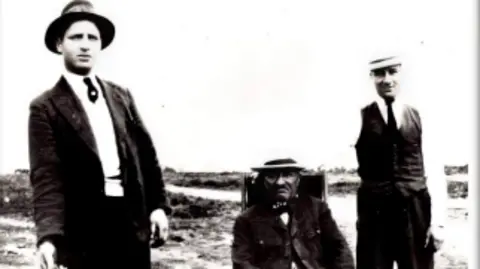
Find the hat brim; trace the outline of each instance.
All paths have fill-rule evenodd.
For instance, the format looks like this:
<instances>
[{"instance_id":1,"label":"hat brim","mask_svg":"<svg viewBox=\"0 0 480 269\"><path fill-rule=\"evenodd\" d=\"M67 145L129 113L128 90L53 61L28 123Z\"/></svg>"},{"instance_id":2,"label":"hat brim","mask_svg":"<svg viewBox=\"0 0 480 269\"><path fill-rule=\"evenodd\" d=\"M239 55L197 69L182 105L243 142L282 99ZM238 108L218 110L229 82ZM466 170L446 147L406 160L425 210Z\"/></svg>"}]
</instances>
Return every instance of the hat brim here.
<instances>
[{"instance_id":1,"label":"hat brim","mask_svg":"<svg viewBox=\"0 0 480 269\"><path fill-rule=\"evenodd\" d=\"M300 171L305 169L305 167L299 165L291 164L282 164L278 165L269 165L257 167L252 167L251 169L256 172L268 170L284 170L288 169L293 170L298 170Z\"/></svg>"},{"instance_id":2,"label":"hat brim","mask_svg":"<svg viewBox=\"0 0 480 269\"><path fill-rule=\"evenodd\" d=\"M375 63L371 63L369 66L370 70L372 71L388 67L400 65L403 63L399 57L396 57L391 59Z\"/></svg>"},{"instance_id":3,"label":"hat brim","mask_svg":"<svg viewBox=\"0 0 480 269\"><path fill-rule=\"evenodd\" d=\"M64 33L72 23L82 20L87 20L92 22L96 25L99 30L101 37L102 46L102 50L109 46L112 42L114 38L115 34L115 27L112 22L108 19L100 15L95 14L86 12L72 12L59 17L52 22L47 29L45 36L45 44L48 50L56 54L60 54L57 49L57 41L60 36L64 34Z\"/></svg>"}]
</instances>

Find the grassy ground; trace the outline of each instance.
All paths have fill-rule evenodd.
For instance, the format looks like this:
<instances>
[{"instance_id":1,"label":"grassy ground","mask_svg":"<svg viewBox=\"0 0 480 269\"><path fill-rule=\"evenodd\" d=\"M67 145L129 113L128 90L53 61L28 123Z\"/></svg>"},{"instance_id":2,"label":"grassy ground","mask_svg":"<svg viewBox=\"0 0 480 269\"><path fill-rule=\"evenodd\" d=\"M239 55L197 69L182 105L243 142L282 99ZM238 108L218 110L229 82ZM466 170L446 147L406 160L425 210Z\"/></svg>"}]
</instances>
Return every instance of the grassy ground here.
<instances>
[{"instance_id":1,"label":"grassy ground","mask_svg":"<svg viewBox=\"0 0 480 269\"><path fill-rule=\"evenodd\" d=\"M155 268L231 268L230 256L231 230L235 216L240 212L240 204L236 202L222 201L217 201L170 193L170 197L174 210L174 215L171 221L171 233L168 242L162 248L152 249L152 260ZM0 176L0 269L9 268L32 268L35 241L34 226L31 220L31 206L30 202L31 192L27 178L23 176ZM469 238L467 222L468 218L468 213L463 203L465 199L451 199L461 203L451 203L449 207L449 218L447 236L447 241L444 247L437 256L437 261L435 269L467 268L466 242ZM336 194L329 198L329 203L336 219L341 229L345 234L352 248L355 249L355 196L347 194L340 195ZM455 191L462 192L466 190L461 188L451 188L451 197L458 196ZM344 187L346 193L351 192L351 187Z\"/></svg>"}]
</instances>

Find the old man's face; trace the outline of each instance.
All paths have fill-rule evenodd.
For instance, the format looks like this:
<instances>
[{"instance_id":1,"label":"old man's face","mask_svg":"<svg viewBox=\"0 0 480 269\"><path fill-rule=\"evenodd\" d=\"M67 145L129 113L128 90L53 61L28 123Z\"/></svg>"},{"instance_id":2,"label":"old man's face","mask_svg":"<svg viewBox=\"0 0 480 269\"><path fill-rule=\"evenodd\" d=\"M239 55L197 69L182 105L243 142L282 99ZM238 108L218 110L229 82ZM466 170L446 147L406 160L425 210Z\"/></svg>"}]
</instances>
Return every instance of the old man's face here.
<instances>
[{"instance_id":1,"label":"old man's face","mask_svg":"<svg viewBox=\"0 0 480 269\"><path fill-rule=\"evenodd\" d=\"M73 23L66 31L63 39L59 40L57 47L58 51L63 54L65 64L66 68L74 73L84 75L88 74L95 64L97 56L101 50L101 43L100 32L94 23L85 20Z\"/></svg>"},{"instance_id":2,"label":"old man's face","mask_svg":"<svg viewBox=\"0 0 480 269\"><path fill-rule=\"evenodd\" d=\"M400 78L400 72L401 66L397 65L395 66L391 66L375 70L371 72L377 92L379 96L385 99L394 99L397 95L399 90Z\"/></svg>"},{"instance_id":3,"label":"old man's face","mask_svg":"<svg viewBox=\"0 0 480 269\"><path fill-rule=\"evenodd\" d=\"M270 199L274 201L286 201L293 197L297 194L298 184L299 186L300 175L298 171L288 170L275 170L271 171L267 171L263 172L264 178L264 183L268 194Z\"/></svg>"}]
</instances>

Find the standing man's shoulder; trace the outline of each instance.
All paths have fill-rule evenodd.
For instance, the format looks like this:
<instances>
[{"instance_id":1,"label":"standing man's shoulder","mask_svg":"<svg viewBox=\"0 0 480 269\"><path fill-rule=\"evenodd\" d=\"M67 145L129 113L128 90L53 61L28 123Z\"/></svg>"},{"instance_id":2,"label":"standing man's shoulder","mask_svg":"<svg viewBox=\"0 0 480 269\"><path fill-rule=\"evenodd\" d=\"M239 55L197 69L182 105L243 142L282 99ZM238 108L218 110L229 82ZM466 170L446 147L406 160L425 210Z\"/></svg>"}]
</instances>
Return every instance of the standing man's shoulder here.
<instances>
[{"instance_id":1,"label":"standing man's shoulder","mask_svg":"<svg viewBox=\"0 0 480 269\"><path fill-rule=\"evenodd\" d=\"M377 101L374 100L367 103L365 103L361 106L360 111L360 116L363 117L366 112L370 111L376 107L378 106Z\"/></svg>"},{"instance_id":2,"label":"standing man's shoulder","mask_svg":"<svg viewBox=\"0 0 480 269\"><path fill-rule=\"evenodd\" d=\"M125 86L123 86L110 80L104 79L102 79L103 81L110 89L119 94L123 96L122 97L130 98L131 96L130 90Z\"/></svg>"},{"instance_id":3,"label":"standing man's shoulder","mask_svg":"<svg viewBox=\"0 0 480 269\"><path fill-rule=\"evenodd\" d=\"M375 105L376 107L376 101L371 101L367 103L362 105L361 107L361 111L363 111L373 108Z\"/></svg>"},{"instance_id":4,"label":"standing man's shoulder","mask_svg":"<svg viewBox=\"0 0 480 269\"><path fill-rule=\"evenodd\" d=\"M103 83L107 86L109 90L113 91L113 93L120 97L128 108L129 107L135 106L135 103L134 98L129 88L125 86L123 86L110 80L104 79L102 79Z\"/></svg>"},{"instance_id":5,"label":"standing man's shoulder","mask_svg":"<svg viewBox=\"0 0 480 269\"><path fill-rule=\"evenodd\" d=\"M410 101L411 102L407 102L403 103L404 108L406 109L419 110L419 105L417 103Z\"/></svg>"},{"instance_id":6,"label":"standing man's shoulder","mask_svg":"<svg viewBox=\"0 0 480 269\"><path fill-rule=\"evenodd\" d=\"M408 114L413 116L414 119L420 123L423 122L423 116L424 116L422 112L423 110L418 106L420 105L410 102L408 103L404 103L403 106L404 111Z\"/></svg>"},{"instance_id":7,"label":"standing man's shoulder","mask_svg":"<svg viewBox=\"0 0 480 269\"><path fill-rule=\"evenodd\" d=\"M49 89L47 89L33 97L30 102L29 104L29 108L34 108L43 107L47 105L53 96L53 88Z\"/></svg>"},{"instance_id":8,"label":"standing man's shoulder","mask_svg":"<svg viewBox=\"0 0 480 269\"><path fill-rule=\"evenodd\" d=\"M421 110L417 104L411 103L407 103L403 105L405 110L415 114L420 115Z\"/></svg>"}]
</instances>

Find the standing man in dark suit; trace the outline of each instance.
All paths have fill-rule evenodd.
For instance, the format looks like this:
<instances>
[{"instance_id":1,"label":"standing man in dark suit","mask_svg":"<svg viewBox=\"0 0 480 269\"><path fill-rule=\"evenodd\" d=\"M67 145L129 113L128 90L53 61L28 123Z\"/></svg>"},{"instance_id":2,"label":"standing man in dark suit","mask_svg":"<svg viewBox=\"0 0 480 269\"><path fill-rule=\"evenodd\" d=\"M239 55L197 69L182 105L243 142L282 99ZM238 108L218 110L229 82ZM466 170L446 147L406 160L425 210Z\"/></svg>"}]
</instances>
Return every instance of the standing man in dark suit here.
<instances>
[{"instance_id":1,"label":"standing man in dark suit","mask_svg":"<svg viewBox=\"0 0 480 269\"><path fill-rule=\"evenodd\" d=\"M355 131L357 135L356 150L359 174L361 182L357 198L357 232L357 269L392 269L395 261L400 269L432 269L434 264L434 254L443 244L443 231L446 219L447 186L442 162L439 158L440 146L437 141L439 133L434 132L432 118L406 100L405 96L401 91L402 59L392 50L386 48L370 62L370 71L377 93L378 98L362 109L358 127Z\"/></svg>"},{"instance_id":2,"label":"standing man in dark suit","mask_svg":"<svg viewBox=\"0 0 480 269\"><path fill-rule=\"evenodd\" d=\"M105 17L95 14L91 3L84 0L74 0L66 5L61 16L52 22L46 31L45 42L49 51L63 56L65 69L55 86L35 98L30 104L29 125L29 136L30 178L33 190L34 218L37 230L39 264L41 268L54 268L58 265L64 265L70 269L81 268L150 268L150 244L162 244L168 237L168 216L171 212L165 190L161 171L152 140L141 119L130 91L111 82L99 78L93 71L97 55L113 41L115 32L114 25Z\"/></svg>"}]
</instances>

